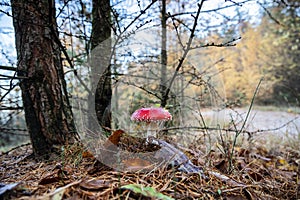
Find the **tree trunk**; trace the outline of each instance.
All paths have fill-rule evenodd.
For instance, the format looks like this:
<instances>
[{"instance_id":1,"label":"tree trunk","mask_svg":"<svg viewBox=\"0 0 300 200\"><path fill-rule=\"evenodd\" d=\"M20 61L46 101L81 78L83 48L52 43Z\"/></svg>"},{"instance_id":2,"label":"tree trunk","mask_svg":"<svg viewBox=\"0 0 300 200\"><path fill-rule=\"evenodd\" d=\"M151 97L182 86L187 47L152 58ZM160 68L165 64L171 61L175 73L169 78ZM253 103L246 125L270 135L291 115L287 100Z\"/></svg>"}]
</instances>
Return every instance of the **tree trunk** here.
<instances>
[{"instance_id":1,"label":"tree trunk","mask_svg":"<svg viewBox=\"0 0 300 200\"><path fill-rule=\"evenodd\" d=\"M15 31L16 46L18 59L17 71L17 75L25 78L20 81L20 84L25 112L25 117L35 156L44 156L48 154L54 146L60 146L65 144L74 142L76 135L73 117L67 94L61 59L61 52L56 42L58 38L58 34L55 16L55 5L54 0L12 0L12 6L13 20Z\"/></svg>"},{"instance_id":2,"label":"tree trunk","mask_svg":"<svg viewBox=\"0 0 300 200\"><path fill-rule=\"evenodd\" d=\"M162 27L161 46L161 70L160 91L162 99L161 102L161 107L165 107L167 103L167 98L165 98L166 87L167 83L167 75L166 77L167 69L167 33L166 24L167 20L166 11L166 0L162 0L162 5L161 16L162 14L161 23Z\"/></svg>"},{"instance_id":3,"label":"tree trunk","mask_svg":"<svg viewBox=\"0 0 300 200\"><path fill-rule=\"evenodd\" d=\"M92 56L91 63L91 77L92 93L89 98L91 100L88 102L95 102L88 105L90 106L89 110L94 109L96 111L96 115L98 122L102 128L107 129L111 129L111 100L112 96L111 79L111 67L110 63L111 59L111 43L110 2L109 0L93 0L93 8L92 13L93 19L92 24L91 47L92 50L91 55ZM93 131L93 125L90 125L90 127ZM91 122L94 123L92 119L91 118Z\"/></svg>"}]
</instances>

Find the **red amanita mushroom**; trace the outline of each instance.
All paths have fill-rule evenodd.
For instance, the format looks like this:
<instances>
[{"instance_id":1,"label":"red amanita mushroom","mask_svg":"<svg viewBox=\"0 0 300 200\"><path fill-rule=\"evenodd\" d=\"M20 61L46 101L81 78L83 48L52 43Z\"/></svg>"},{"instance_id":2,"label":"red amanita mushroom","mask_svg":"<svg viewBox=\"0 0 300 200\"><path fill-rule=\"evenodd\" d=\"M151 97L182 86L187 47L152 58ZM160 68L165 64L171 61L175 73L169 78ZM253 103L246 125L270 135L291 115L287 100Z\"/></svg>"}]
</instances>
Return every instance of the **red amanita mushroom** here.
<instances>
[{"instance_id":1,"label":"red amanita mushroom","mask_svg":"<svg viewBox=\"0 0 300 200\"><path fill-rule=\"evenodd\" d=\"M165 109L163 108L155 108L152 107L148 108L142 108L137 110L132 114L131 119L133 121L146 122L148 127L147 134L146 133L147 140L149 136L156 136L156 130L152 129L154 128L153 125L157 125L162 123L162 122L171 120L172 118L171 114Z\"/></svg>"}]
</instances>

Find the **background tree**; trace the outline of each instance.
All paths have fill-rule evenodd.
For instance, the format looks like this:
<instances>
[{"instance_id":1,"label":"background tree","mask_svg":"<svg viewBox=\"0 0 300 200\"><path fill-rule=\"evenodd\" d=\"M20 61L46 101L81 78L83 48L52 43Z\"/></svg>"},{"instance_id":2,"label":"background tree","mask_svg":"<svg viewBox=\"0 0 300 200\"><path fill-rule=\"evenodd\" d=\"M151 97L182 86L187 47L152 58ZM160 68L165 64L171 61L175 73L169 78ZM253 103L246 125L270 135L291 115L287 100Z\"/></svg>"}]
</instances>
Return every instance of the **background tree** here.
<instances>
[{"instance_id":1,"label":"background tree","mask_svg":"<svg viewBox=\"0 0 300 200\"><path fill-rule=\"evenodd\" d=\"M49 150L53 149L55 145L62 145L74 142L76 136L70 104L68 99L65 80L62 66L61 53L59 46L56 41L59 41L55 15L56 11L54 1L42 0L35 1L12 0L12 10L15 30L16 46L18 59L17 70L17 75L21 78L20 85L25 113L25 117L35 156L44 156L48 154Z\"/></svg>"},{"instance_id":2,"label":"background tree","mask_svg":"<svg viewBox=\"0 0 300 200\"><path fill-rule=\"evenodd\" d=\"M269 12L265 14L259 27L259 30L263 37L263 44L260 49L262 57L267 79L272 85L272 96L267 98L269 102L281 104L290 104L299 105L300 99L300 46L299 42L300 34L300 22L299 3L296 1L289 1L285 3L274 4L268 8Z\"/></svg>"},{"instance_id":3,"label":"background tree","mask_svg":"<svg viewBox=\"0 0 300 200\"><path fill-rule=\"evenodd\" d=\"M92 15L93 18L92 23L92 30L90 42L91 44L91 85L92 89L89 97L92 104L89 104L90 108L89 109L91 113L96 112L97 119L101 127L108 129L112 128L111 127L111 100L112 96L111 77L111 35L111 9L109 0L93 0L93 4ZM96 122L91 119L90 123L94 123ZM93 125L91 124L90 129Z\"/></svg>"},{"instance_id":4,"label":"background tree","mask_svg":"<svg viewBox=\"0 0 300 200\"><path fill-rule=\"evenodd\" d=\"M163 97L165 93L166 89L167 79L167 60L168 57L167 52L167 21L166 4L166 0L162 0L161 13L161 63L160 82L160 89L161 97ZM161 101L161 106L164 107L165 107L167 102L162 98Z\"/></svg>"}]
</instances>

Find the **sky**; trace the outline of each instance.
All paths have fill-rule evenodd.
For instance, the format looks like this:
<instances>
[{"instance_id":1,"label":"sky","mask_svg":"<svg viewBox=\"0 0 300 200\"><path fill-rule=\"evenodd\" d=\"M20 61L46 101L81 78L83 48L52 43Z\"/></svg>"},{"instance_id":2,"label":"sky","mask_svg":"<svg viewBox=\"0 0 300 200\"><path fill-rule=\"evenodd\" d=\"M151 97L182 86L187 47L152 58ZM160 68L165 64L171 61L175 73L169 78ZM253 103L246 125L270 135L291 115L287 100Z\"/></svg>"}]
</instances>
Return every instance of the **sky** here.
<instances>
[{"instance_id":1,"label":"sky","mask_svg":"<svg viewBox=\"0 0 300 200\"><path fill-rule=\"evenodd\" d=\"M15 57L16 59L15 42L14 33L12 21L12 18L2 14L3 15L0 15L0 57L0 65L11 65L10 61L8 61L2 53L3 52L10 56L13 61Z\"/></svg>"}]
</instances>

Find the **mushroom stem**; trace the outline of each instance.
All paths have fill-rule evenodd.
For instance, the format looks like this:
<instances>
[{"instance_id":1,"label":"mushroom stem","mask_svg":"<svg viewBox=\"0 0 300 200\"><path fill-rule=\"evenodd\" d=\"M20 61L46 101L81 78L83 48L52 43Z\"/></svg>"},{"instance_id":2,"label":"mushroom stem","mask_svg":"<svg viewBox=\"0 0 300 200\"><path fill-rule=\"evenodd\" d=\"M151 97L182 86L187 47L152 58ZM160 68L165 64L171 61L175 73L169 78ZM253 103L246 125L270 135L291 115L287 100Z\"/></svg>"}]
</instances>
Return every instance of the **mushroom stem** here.
<instances>
[{"instance_id":1,"label":"mushroom stem","mask_svg":"<svg viewBox=\"0 0 300 200\"><path fill-rule=\"evenodd\" d=\"M149 141L149 137L152 136L150 137L154 137L156 138L157 129L156 122L148 122L147 125L146 140L147 144Z\"/></svg>"},{"instance_id":2,"label":"mushroom stem","mask_svg":"<svg viewBox=\"0 0 300 200\"><path fill-rule=\"evenodd\" d=\"M156 138L158 137L157 134L157 132L158 134L161 128L162 130L164 123L164 121L158 121L156 122L148 122L147 124L147 128L146 137L149 138L147 137L152 136Z\"/></svg>"}]
</instances>

